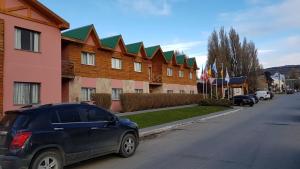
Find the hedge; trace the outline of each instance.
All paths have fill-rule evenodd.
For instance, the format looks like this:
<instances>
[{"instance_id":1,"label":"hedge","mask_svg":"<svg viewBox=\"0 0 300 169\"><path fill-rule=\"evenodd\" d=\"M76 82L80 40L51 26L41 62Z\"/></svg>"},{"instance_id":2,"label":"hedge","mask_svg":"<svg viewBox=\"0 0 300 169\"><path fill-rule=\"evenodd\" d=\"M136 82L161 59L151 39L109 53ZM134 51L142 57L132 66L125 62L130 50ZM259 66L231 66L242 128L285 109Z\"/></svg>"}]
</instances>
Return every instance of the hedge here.
<instances>
[{"instance_id":1,"label":"hedge","mask_svg":"<svg viewBox=\"0 0 300 169\"><path fill-rule=\"evenodd\" d=\"M232 101L225 99L218 99L220 100L212 99L204 99L200 101L199 104L201 106L218 106L231 107L232 105Z\"/></svg>"},{"instance_id":2,"label":"hedge","mask_svg":"<svg viewBox=\"0 0 300 169\"><path fill-rule=\"evenodd\" d=\"M183 105L195 104L199 104L202 98L203 98L202 95L198 94L143 94L129 93L125 93L120 95L121 103L123 112L128 112L142 110L167 107Z\"/></svg>"},{"instance_id":3,"label":"hedge","mask_svg":"<svg viewBox=\"0 0 300 169\"><path fill-rule=\"evenodd\" d=\"M91 98L94 103L94 104L98 106L106 109L110 109L111 103L111 94L103 93L94 93L96 94L92 94L91 97Z\"/></svg>"}]
</instances>

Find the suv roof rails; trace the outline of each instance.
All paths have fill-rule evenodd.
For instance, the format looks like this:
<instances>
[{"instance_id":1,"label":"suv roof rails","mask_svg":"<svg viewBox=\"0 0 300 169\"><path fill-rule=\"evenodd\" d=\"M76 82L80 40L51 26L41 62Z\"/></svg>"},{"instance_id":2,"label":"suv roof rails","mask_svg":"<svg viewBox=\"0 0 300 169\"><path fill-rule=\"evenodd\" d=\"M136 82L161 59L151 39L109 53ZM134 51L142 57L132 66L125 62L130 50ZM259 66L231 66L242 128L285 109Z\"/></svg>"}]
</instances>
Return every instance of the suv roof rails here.
<instances>
[{"instance_id":1,"label":"suv roof rails","mask_svg":"<svg viewBox=\"0 0 300 169\"><path fill-rule=\"evenodd\" d=\"M30 108L34 106L35 105L30 104L28 105L23 106L20 108Z\"/></svg>"},{"instance_id":2,"label":"suv roof rails","mask_svg":"<svg viewBox=\"0 0 300 169\"><path fill-rule=\"evenodd\" d=\"M89 105L94 105L94 102L90 101L83 101L81 102L80 103L80 104Z\"/></svg>"},{"instance_id":3,"label":"suv roof rails","mask_svg":"<svg viewBox=\"0 0 300 169\"><path fill-rule=\"evenodd\" d=\"M38 106L40 107L49 107L54 105L52 104L45 104L43 105Z\"/></svg>"}]
</instances>

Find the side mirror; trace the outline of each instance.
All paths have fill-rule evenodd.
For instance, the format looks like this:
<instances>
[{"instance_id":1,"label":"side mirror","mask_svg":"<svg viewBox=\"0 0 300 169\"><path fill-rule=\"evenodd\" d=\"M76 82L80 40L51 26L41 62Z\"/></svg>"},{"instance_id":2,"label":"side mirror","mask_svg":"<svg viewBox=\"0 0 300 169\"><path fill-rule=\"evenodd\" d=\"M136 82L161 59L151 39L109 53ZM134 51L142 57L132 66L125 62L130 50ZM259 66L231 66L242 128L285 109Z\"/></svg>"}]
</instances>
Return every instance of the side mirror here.
<instances>
[{"instance_id":1,"label":"side mirror","mask_svg":"<svg viewBox=\"0 0 300 169\"><path fill-rule=\"evenodd\" d=\"M109 117L109 121L112 123L114 123L118 121L118 118L114 115L113 115Z\"/></svg>"}]
</instances>

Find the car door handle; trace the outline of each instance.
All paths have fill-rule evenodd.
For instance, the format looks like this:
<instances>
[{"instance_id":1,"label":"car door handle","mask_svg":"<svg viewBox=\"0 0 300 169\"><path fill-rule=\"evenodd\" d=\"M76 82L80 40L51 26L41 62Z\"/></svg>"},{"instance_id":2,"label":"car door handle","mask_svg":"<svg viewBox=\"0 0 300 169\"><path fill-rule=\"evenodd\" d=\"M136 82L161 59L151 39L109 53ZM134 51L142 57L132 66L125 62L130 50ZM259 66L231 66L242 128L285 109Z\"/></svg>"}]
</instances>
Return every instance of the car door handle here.
<instances>
[{"instance_id":1,"label":"car door handle","mask_svg":"<svg viewBox=\"0 0 300 169\"><path fill-rule=\"evenodd\" d=\"M64 130L64 128L54 128L55 131L59 131Z\"/></svg>"},{"instance_id":2,"label":"car door handle","mask_svg":"<svg viewBox=\"0 0 300 169\"><path fill-rule=\"evenodd\" d=\"M97 127L91 127L91 130L99 130L101 128Z\"/></svg>"}]
</instances>

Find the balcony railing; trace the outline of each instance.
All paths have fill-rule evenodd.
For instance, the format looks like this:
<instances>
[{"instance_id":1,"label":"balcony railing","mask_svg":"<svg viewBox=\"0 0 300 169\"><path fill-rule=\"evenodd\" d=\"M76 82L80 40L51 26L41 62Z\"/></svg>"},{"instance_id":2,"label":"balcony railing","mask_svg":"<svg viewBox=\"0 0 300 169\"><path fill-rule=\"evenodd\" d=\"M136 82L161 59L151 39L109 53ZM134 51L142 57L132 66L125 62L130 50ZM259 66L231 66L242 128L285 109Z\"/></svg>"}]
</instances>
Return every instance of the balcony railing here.
<instances>
[{"instance_id":1,"label":"balcony railing","mask_svg":"<svg viewBox=\"0 0 300 169\"><path fill-rule=\"evenodd\" d=\"M65 60L63 60L62 63L62 77L67 78L74 78L75 76L74 62L73 64L72 62Z\"/></svg>"},{"instance_id":2,"label":"balcony railing","mask_svg":"<svg viewBox=\"0 0 300 169\"><path fill-rule=\"evenodd\" d=\"M153 76L151 79L151 82L150 83L158 84L162 83L162 76L160 75L155 75L157 76Z\"/></svg>"}]
</instances>

